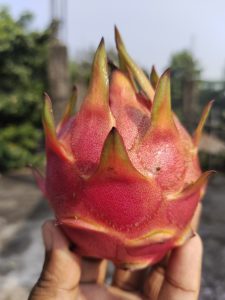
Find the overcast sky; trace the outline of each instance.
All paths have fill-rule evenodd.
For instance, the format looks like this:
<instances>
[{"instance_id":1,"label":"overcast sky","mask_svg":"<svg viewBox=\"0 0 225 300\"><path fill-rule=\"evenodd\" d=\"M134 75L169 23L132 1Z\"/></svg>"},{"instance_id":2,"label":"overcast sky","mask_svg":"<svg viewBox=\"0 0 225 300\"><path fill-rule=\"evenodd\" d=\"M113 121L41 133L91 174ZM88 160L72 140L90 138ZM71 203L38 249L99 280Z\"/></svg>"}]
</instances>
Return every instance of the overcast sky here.
<instances>
[{"instance_id":1,"label":"overcast sky","mask_svg":"<svg viewBox=\"0 0 225 300\"><path fill-rule=\"evenodd\" d=\"M135 60L143 66L150 68L154 63L160 72L167 66L170 57L172 53L185 49L190 49L199 61L203 70L203 75L205 79L221 79L225 69L225 0L191 0L187 1L175 0L141 0L137 1L133 0L115 0L111 1L103 0L67 0L67 41L69 48L70 55L74 56L83 49L86 50L91 47L96 47L100 40L101 36L104 36L108 47L114 46L113 28L114 24L117 24L122 34L128 50ZM22 11L28 10L35 14L34 28L43 28L50 22L50 0L0 0L0 5L5 5L9 6L14 16L18 16Z\"/></svg>"}]
</instances>

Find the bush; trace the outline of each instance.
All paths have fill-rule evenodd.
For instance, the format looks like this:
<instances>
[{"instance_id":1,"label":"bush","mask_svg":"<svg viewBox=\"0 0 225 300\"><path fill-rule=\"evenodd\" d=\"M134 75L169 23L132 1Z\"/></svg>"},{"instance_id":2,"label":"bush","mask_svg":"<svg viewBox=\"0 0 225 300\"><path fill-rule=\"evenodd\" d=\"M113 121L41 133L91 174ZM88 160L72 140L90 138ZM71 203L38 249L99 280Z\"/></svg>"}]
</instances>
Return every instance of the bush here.
<instances>
[{"instance_id":1,"label":"bush","mask_svg":"<svg viewBox=\"0 0 225 300\"><path fill-rule=\"evenodd\" d=\"M41 121L41 114L43 93L47 88L47 66L48 46L50 35L50 29L39 32L30 31L28 28L32 19L31 14L23 14L18 20L14 20L7 9L0 10L0 170L3 171L33 163L39 159L38 146L42 138Z\"/></svg>"}]
</instances>

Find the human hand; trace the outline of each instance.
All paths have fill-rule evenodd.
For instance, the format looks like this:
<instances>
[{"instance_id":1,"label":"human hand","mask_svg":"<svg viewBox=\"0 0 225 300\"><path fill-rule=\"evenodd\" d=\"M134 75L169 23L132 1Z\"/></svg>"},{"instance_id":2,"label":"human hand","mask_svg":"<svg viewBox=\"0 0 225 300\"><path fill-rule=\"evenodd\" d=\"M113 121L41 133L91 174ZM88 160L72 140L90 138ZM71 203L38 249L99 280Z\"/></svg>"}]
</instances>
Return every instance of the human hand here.
<instances>
[{"instance_id":1,"label":"human hand","mask_svg":"<svg viewBox=\"0 0 225 300\"><path fill-rule=\"evenodd\" d=\"M40 278L30 294L29 300L95 300L139 300L143 299L160 300L197 300L199 294L201 274L202 254L202 245L200 237L197 235L187 241L182 247L174 249L171 254L166 266L159 264L152 268L149 273L147 269L132 272L118 269L115 272L112 286L106 286L104 283L106 273L107 263L105 260L81 260L79 257L69 250L70 244L59 228L51 221L47 221L43 227L43 237L46 250L46 258ZM193 227L197 226L196 221L198 218L193 219Z\"/></svg>"}]
</instances>

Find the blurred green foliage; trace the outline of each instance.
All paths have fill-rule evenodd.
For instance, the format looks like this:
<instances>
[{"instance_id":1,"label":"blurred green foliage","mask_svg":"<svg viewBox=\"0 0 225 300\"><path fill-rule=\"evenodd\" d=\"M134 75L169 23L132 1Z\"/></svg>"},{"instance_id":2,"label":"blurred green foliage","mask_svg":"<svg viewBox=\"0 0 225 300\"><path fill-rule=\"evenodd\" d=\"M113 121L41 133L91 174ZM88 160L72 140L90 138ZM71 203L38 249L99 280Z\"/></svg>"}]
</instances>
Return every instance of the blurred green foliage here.
<instances>
[{"instance_id":1,"label":"blurred green foliage","mask_svg":"<svg viewBox=\"0 0 225 300\"><path fill-rule=\"evenodd\" d=\"M171 56L170 62L171 72L171 84L172 102L173 108L187 129L187 124L185 124L187 113L185 110L190 104L192 107L192 112L188 111L189 115L189 121L191 121L192 128L191 133L196 128L203 110L205 106L210 100L215 99L213 106L204 127L204 131L216 136L223 141L225 140L225 80L209 81L201 80L201 70L198 62L190 51L184 50L185 51L178 52ZM225 171L225 154L220 152L214 155L204 152L200 153L201 166L205 169L214 169L220 171ZM194 98L190 99L193 94L188 91L189 86L195 93ZM184 101L188 101L185 105ZM194 100L193 102L189 100Z\"/></svg>"},{"instance_id":2,"label":"blurred green foliage","mask_svg":"<svg viewBox=\"0 0 225 300\"><path fill-rule=\"evenodd\" d=\"M74 83L78 83L80 82L86 85L87 86L89 82L91 73L91 62L87 61L89 60L85 60L80 62L70 61L69 66L69 70L72 82Z\"/></svg>"},{"instance_id":3,"label":"blurred green foliage","mask_svg":"<svg viewBox=\"0 0 225 300\"><path fill-rule=\"evenodd\" d=\"M50 34L50 29L39 32L29 30L30 23L32 20L32 15L28 13L24 14L18 19L14 20L7 9L2 9L0 12L0 170L3 171L13 168L20 167L36 162L40 156L37 153L39 143L42 137L41 120L42 97L43 91L47 89L47 67L48 45Z\"/></svg>"},{"instance_id":4,"label":"blurred green foliage","mask_svg":"<svg viewBox=\"0 0 225 300\"><path fill-rule=\"evenodd\" d=\"M183 118L182 105L182 101L184 94L184 89L186 85L190 82L194 82L198 89L199 86L199 82L201 74L201 71L198 63L190 51L186 50L183 50L172 55L169 63L171 70L171 84L172 88L171 91L172 95L173 107L181 119Z\"/></svg>"},{"instance_id":5,"label":"blurred green foliage","mask_svg":"<svg viewBox=\"0 0 225 300\"><path fill-rule=\"evenodd\" d=\"M219 138L225 139L225 79L214 81L201 80L201 70L198 62L190 51L184 50L185 51L178 52L171 56L170 63L171 70L172 94L172 104L174 109L183 122L185 121L184 100L189 101L189 97L185 97L185 93L187 93L187 87L191 87L194 88L195 94L193 106L193 111L191 116L194 128L196 127L199 119L204 107L210 100L215 99L212 109L206 123L205 130L211 131L211 133L215 133ZM194 83L191 86L190 83Z\"/></svg>"}]
</instances>

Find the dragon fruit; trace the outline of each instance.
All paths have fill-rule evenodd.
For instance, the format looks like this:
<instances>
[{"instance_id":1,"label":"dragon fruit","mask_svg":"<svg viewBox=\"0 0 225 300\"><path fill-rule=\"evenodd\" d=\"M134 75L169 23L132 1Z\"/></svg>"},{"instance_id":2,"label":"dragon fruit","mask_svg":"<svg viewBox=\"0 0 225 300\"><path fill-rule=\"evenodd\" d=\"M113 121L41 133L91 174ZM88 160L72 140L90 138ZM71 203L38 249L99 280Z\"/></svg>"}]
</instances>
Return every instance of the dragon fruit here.
<instances>
[{"instance_id":1,"label":"dragon fruit","mask_svg":"<svg viewBox=\"0 0 225 300\"><path fill-rule=\"evenodd\" d=\"M169 69L159 78L153 67L150 80L129 56L119 33L116 28L116 38L120 67L114 67L108 70L108 63L103 40L101 41L94 58L89 89L78 113L74 115L77 94L75 90L66 108L62 119L55 130L50 98L46 94L43 115L43 121L46 138L46 150L47 162L45 179L38 171L33 171L39 186L47 198L55 214L57 222L67 236L76 246L76 252L83 256L109 259L119 266L125 268L141 268L159 261L173 248L183 244L191 233L191 220L196 208L204 193L208 178L213 171L201 172L198 157L198 147L203 127L212 104L212 101L206 106L193 137L189 135L171 109L170 82L170 74Z\"/></svg>"}]
</instances>

